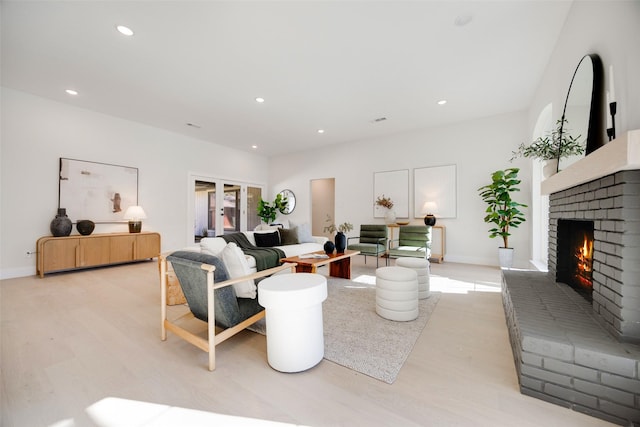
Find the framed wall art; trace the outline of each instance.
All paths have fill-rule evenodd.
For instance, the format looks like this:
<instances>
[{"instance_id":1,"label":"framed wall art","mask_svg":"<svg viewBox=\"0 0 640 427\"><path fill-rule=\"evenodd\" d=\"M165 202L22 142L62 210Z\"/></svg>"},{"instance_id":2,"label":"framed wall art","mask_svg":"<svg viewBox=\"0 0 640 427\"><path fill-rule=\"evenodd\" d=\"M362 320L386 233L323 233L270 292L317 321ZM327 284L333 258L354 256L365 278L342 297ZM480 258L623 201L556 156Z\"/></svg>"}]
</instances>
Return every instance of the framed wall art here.
<instances>
[{"instance_id":1,"label":"framed wall art","mask_svg":"<svg viewBox=\"0 0 640 427\"><path fill-rule=\"evenodd\" d=\"M131 167L64 158L60 158L59 169L59 201L58 208L65 208L67 216L74 222L85 219L97 223L124 222L124 213L129 206L138 205L138 169Z\"/></svg>"},{"instance_id":2,"label":"framed wall art","mask_svg":"<svg viewBox=\"0 0 640 427\"><path fill-rule=\"evenodd\" d=\"M374 193L373 198L374 214L374 218L384 218L387 210L384 208L375 204L376 198L384 196L390 198L394 204L393 209L397 218L409 218L409 169L402 170L379 172L374 172Z\"/></svg>"},{"instance_id":3,"label":"framed wall art","mask_svg":"<svg viewBox=\"0 0 640 427\"><path fill-rule=\"evenodd\" d=\"M443 166L427 167L414 169L414 218L422 218L428 213L434 214L438 218L453 218L457 217L456 165L445 165ZM428 208L429 212L425 212Z\"/></svg>"}]
</instances>

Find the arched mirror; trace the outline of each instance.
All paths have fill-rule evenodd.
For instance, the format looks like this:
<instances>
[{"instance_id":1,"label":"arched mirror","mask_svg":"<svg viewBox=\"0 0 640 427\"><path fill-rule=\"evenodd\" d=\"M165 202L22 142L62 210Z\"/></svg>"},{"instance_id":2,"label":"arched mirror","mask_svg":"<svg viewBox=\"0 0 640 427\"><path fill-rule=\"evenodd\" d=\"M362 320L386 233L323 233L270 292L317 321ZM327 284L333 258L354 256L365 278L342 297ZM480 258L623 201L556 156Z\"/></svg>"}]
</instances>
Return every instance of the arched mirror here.
<instances>
[{"instance_id":1,"label":"arched mirror","mask_svg":"<svg viewBox=\"0 0 640 427\"><path fill-rule=\"evenodd\" d=\"M567 156L559 155L558 170L564 169L581 158L599 148L604 144L603 113L602 95L603 91L603 77L602 62L597 54L588 54L581 59L572 78L567 95L562 118L562 126L560 130L560 140L565 146L573 141L579 142L583 146L582 154L575 154ZM562 145L559 153L563 152Z\"/></svg>"},{"instance_id":2,"label":"arched mirror","mask_svg":"<svg viewBox=\"0 0 640 427\"><path fill-rule=\"evenodd\" d=\"M291 190L285 189L278 193L282 196L282 199L287 201L287 203L285 207L281 209L280 210L281 213L287 215L291 213L292 213L295 208L296 203L296 199L295 195Z\"/></svg>"}]
</instances>

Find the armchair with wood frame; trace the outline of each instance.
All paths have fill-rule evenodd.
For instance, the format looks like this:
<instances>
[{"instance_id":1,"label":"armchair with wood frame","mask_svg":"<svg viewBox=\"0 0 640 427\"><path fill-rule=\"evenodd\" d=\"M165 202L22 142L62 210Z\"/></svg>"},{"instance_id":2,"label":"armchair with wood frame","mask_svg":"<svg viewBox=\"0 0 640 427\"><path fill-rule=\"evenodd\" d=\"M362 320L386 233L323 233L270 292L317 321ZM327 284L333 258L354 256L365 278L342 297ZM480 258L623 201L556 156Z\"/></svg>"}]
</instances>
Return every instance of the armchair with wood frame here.
<instances>
[{"instance_id":1,"label":"armchair with wood frame","mask_svg":"<svg viewBox=\"0 0 640 427\"><path fill-rule=\"evenodd\" d=\"M209 354L208 369L212 372L215 368L215 347L244 329L265 317L264 308L258 304L257 298L237 298L232 285L248 280L254 280L287 270L295 271L295 264L289 263L230 280L225 266L221 259L212 255L187 251L178 251L166 256L160 256L161 296L161 339L165 341L169 331ZM167 286L170 266L178 280L186 299L189 311L174 320L167 319ZM205 338L180 324L195 317L207 324L207 337Z\"/></svg>"}]
</instances>

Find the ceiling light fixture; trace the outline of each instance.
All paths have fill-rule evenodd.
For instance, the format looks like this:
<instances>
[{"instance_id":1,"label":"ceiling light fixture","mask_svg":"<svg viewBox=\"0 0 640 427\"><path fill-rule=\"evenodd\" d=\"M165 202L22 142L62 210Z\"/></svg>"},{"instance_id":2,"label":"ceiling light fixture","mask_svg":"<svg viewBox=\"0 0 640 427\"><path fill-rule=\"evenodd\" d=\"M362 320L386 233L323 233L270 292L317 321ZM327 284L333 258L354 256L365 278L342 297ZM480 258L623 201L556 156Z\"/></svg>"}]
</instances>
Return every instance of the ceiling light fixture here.
<instances>
[{"instance_id":1,"label":"ceiling light fixture","mask_svg":"<svg viewBox=\"0 0 640 427\"><path fill-rule=\"evenodd\" d=\"M201 126L194 123L189 122L187 123L186 124L186 125L192 127L200 129L201 127Z\"/></svg>"},{"instance_id":2,"label":"ceiling light fixture","mask_svg":"<svg viewBox=\"0 0 640 427\"><path fill-rule=\"evenodd\" d=\"M440 105L445 105L447 102L447 100L443 100L445 99L438 101L437 104Z\"/></svg>"},{"instance_id":3,"label":"ceiling light fixture","mask_svg":"<svg viewBox=\"0 0 640 427\"><path fill-rule=\"evenodd\" d=\"M320 134L323 134L325 131L323 129L319 129L316 131Z\"/></svg>"},{"instance_id":4,"label":"ceiling light fixture","mask_svg":"<svg viewBox=\"0 0 640 427\"><path fill-rule=\"evenodd\" d=\"M265 101L265 99L260 97L256 97L258 98L255 98L255 101L259 103L264 103Z\"/></svg>"},{"instance_id":5,"label":"ceiling light fixture","mask_svg":"<svg viewBox=\"0 0 640 427\"><path fill-rule=\"evenodd\" d=\"M70 89L66 89L65 92L70 95L78 95L78 92L76 90Z\"/></svg>"},{"instance_id":6,"label":"ceiling light fixture","mask_svg":"<svg viewBox=\"0 0 640 427\"><path fill-rule=\"evenodd\" d=\"M468 24L472 21L473 17L471 14L459 14L454 20L454 24L457 26L464 26Z\"/></svg>"},{"instance_id":7,"label":"ceiling light fixture","mask_svg":"<svg viewBox=\"0 0 640 427\"><path fill-rule=\"evenodd\" d=\"M372 123L378 123L384 121L388 120L387 119L386 117L379 117L381 118L377 118L372 121Z\"/></svg>"},{"instance_id":8,"label":"ceiling light fixture","mask_svg":"<svg viewBox=\"0 0 640 427\"><path fill-rule=\"evenodd\" d=\"M130 28L123 25L117 25L116 28L120 33L126 36L132 36L134 33Z\"/></svg>"},{"instance_id":9,"label":"ceiling light fixture","mask_svg":"<svg viewBox=\"0 0 640 427\"><path fill-rule=\"evenodd\" d=\"M254 144L254 145L251 146L252 149L257 149L258 147L258 146Z\"/></svg>"}]
</instances>

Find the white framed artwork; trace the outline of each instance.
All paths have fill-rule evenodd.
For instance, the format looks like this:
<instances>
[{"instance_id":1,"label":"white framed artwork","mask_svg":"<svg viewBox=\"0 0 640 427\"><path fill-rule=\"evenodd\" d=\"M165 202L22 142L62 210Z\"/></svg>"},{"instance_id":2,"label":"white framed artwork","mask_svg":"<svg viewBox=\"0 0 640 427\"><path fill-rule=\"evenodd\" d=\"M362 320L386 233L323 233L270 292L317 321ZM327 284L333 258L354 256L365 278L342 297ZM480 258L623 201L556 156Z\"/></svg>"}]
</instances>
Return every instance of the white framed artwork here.
<instances>
[{"instance_id":1,"label":"white framed artwork","mask_svg":"<svg viewBox=\"0 0 640 427\"><path fill-rule=\"evenodd\" d=\"M374 214L374 218L385 218L386 208L379 206L375 203L378 198L383 196L391 199L394 205L393 209L397 218L409 218L409 169L388 171L374 173L374 193L373 198Z\"/></svg>"},{"instance_id":2,"label":"white framed artwork","mask_svg":"<svg viewBox=\"0 0 640 427\"><path fill-rule=\"evenodd\" d=\"M414 218L423 218L428 213L434 214L438 218L457 218L456 165L448 165L419 168L414 169Z\"/></svg>"},{"instance_id":3,"label":"white framed artwork","mask_svg":"<svg viewBox=\"0 0 640 427\"><path fill-rule=\"evenodd\" d=\"M78 220L87 219L97 223L123 222L126 209L130 206L138 204L138 168L86 161L64 158L60 158L59 173L59 208L65 208L67 216L74 222Z\"/></svg>"}]
</instances>

